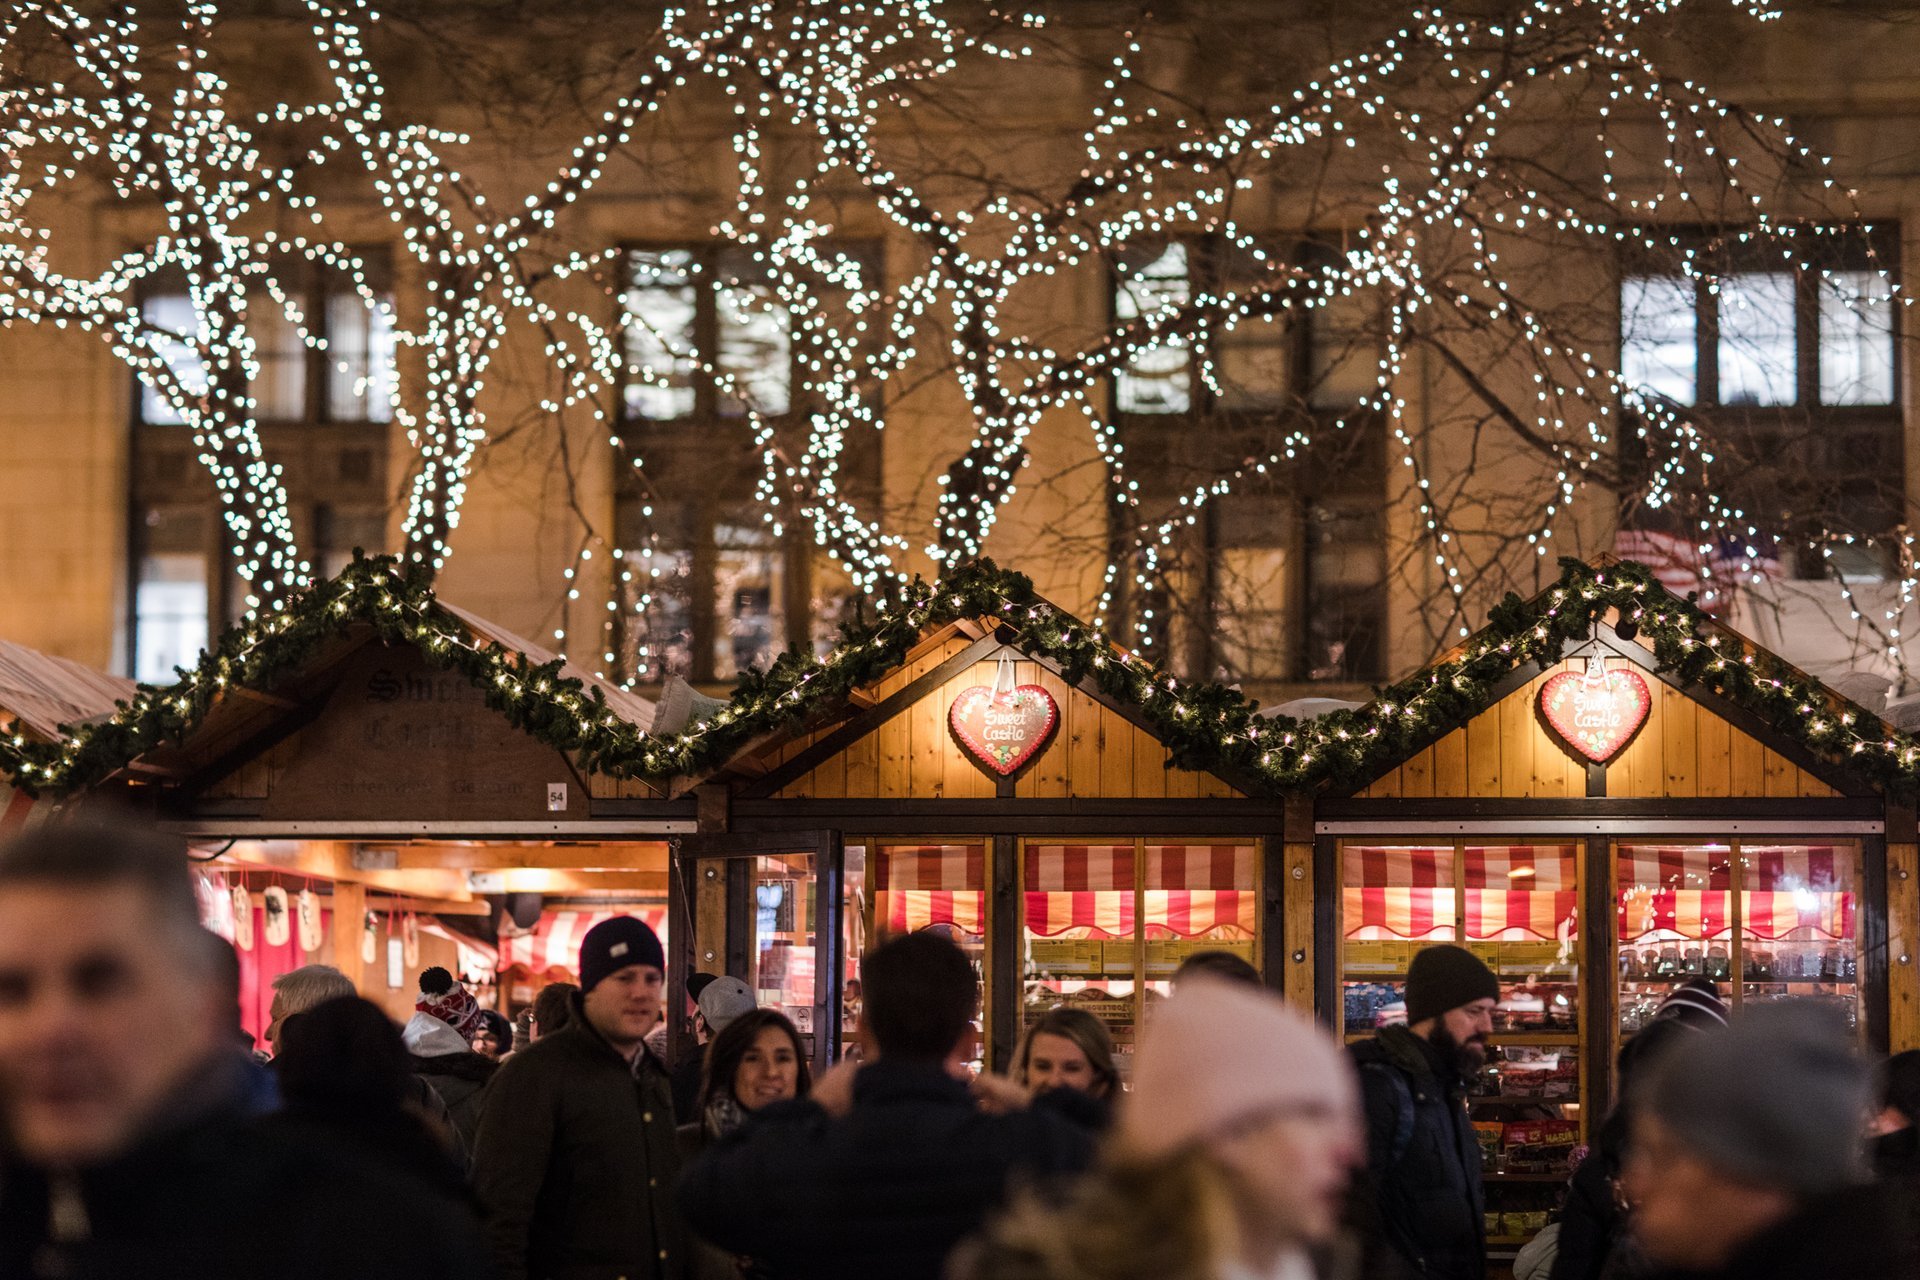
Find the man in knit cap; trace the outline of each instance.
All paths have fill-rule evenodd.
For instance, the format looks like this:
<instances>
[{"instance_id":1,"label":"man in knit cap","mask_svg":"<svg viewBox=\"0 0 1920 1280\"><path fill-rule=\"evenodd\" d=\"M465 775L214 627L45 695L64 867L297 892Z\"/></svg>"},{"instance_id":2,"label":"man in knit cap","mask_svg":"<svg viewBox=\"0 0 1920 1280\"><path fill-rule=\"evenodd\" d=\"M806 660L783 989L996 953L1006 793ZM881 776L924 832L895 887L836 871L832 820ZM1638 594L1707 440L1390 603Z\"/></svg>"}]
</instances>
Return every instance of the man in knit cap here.
<instances>
[{"instance_id":1,"label":"man in knit cap","mask_svg":"<svg viewBox=\"0 0 1920 1280\"><path fill-rule=\"evenodd\" d=\"M582 940L579 964L580 988L565 1028L542 1037L500 1066L485 1095L473 1162L473 1186L486 1211L489 1242L501 1280L542 1280L549 1277L624 1276L634 1280L679 1280L690 1261L673 1193L678 1173L675 1123L666 1071L643 1043L659 1019L665 961L661 941L642 920L622 915L598 924Z\"/></svg>"},{"instance_id":2,"label":"man in knit cap","mask_svg":"<svg viewBox=\"0 0 1920 1280\"><path fill-rule=\"evenodd\" d=\"M1751 1006L1729 1026L1689 1037L1653 1062L1636 1087L1632 1144L1626 1158L1622 1189L1632 1206L1631 1231L1658 1266L1717 1280L1886 1280L1920 1276L1920 1202L1909 1188L1867 1183L1859 1135L1872 1098L1869 1073L1843 1020L1831 1010L1808 1002L1786 1001Z\"/></svg>"},{"instance_id":3,"label":"man in knit cap","mask_svg":"<svg viewBox=\"0 0 1920 1280\"><path fill-rule=\"evenodd\" d=\"M1484 1208L1480 1149L1465 1106L1467 1079L1483 1065L1500 990L1498 979L1484 963L1462 947L1442 945L1423 949L1410 964L1405 990L1407 1024L1382 1027L1373 1039L1352 1046L1352 1056L1360 1071L1367 1132L1367 1175L1357 1208L1363 1228L1379 1232L1417 1273L1429 1280L1481 1280L1485 1273Z\"/></svg>"}]
</instances>

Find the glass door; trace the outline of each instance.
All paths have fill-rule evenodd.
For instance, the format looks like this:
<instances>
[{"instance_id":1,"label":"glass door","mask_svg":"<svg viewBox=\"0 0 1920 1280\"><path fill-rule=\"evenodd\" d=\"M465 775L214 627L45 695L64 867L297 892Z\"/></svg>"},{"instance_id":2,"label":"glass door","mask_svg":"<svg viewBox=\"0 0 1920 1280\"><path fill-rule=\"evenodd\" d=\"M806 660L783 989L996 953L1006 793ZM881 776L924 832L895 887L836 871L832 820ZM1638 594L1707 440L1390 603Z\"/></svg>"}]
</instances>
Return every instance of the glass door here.
<instances>
[{"instance_id":1,"label":"glass door","mask_svg":"<svg viewBox=\"0 0 1920 1280\"><path fill-rule=\"evenodd\" d=\"M1579 969L1581 850L1572 843L1489 845L1460 841L1445 844L1395 845L1349 842L1342 845L1342 1018L1347 1041L1363 1039L1385 1026L1405 1023L1405 973L1417 951L1440 942L1468 947L1494 970L1502 985L1488 1062L1470 1085L1470 1115L1482 1146L1490 1256L1508 1257L1545 1226L1558 1188L1570 1173L1569 1158L1584 1135L1583 1006Z\"/></svg>"},{"instance_id":2,"label":"glass door","mask_svg":"<svg viewBox=\"0 0 1920 1280\"><path fill-rule=\"evenodd\" d=\"M670 934L676 941L669 967L668 1010L684 1008L687 977L698 970L738 977L753 989L760 1007L778 1009L794 1023L817 1071L829 1065L840 1045L841 987L833 978L842 955L844 852L838 832L689 836L676 840ZM675 1043L675 1055L691 1051L691 1044Z\"/></svg>"},{"instance_id":3,"label":"glass door","mask_svg":"<svg viewBox=\"0 0 1920 1280\"><path fill-rule=\"evenodd\" d=\"M938 933L958 945L967 955L980 982L981 997L966 1058L977 1073L984 1066L987 968L987 842L979 840L932 843L876 841L870 846L848 849L848 928L859 931L846 948L847 978L842 1027L843 1054L856 1053L860 995L859 962L865 952L897 936L922 931Z\"/></svg>"}]
</instances>

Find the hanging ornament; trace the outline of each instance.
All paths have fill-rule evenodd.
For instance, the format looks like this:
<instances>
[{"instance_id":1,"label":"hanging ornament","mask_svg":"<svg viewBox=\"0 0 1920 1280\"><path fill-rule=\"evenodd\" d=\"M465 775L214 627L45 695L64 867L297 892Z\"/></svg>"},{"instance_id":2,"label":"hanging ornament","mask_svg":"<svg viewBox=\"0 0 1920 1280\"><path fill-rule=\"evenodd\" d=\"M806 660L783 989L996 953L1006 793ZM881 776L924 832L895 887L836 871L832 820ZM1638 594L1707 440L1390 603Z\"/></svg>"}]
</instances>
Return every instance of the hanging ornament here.
<instances>
[{"instance_id":1,"label":"hanging ornament","mask_svg":"<svg viewBox=\"0 0 1920 1280\"><path fill-rule=\"evenodd\" d=\"M1037 684L1015 685L1014 662L1004 659L999 663L993 687L973 686L963 691L950 707L949 722L954 737L970 755L990 772L1005 777L1014 774L1045 746L1059 719L1057 704L1045 688Z\"/></svg>"},{"instance_id":2,"label":"hanging ornament","mask_svg":"<svg viewBox=\"0 0 1920 1280\"><path fill-rule=\"evenodd\" d=\"M284 947L291 935L291 919L286 892L282 886L274 885L267 888L263 895L264 935L267 946Z\"/></svg>"},{"instance_id":3,"label":"hanging ornament","mask_svg":"<svg viewBox=\"0 0 1920 1280\"><path fill-rule=\"evenodd\" d=\"M296 898L296 914L300 948L311 953L320 949L324 941L320 903L317 895L309 888L303 888Z\"/></svg>"},{"instance_id":4,"label":"hanging ornament","mask_svg":"<svg viewBox=\"0 0 1920 1280\"><path fill-rule=\"evenodd\" d=\"M1563 672L1548 679L1540 690L1539 705L1543 717L1566 746L1595 763L1605 763L1625 747L1647 719L1652 701L1646 681L1635 671L1607 669L1603 655L1591 655L1585 673Z\"/></svg>"},{"instance_id":5,"label":"hanging ornament","mask_svg":"<svg viewBox=\"0 0 1920 1280\"><path fill-rule=\"evenodd\" d=\"M235 916L233 898L226 877L220 873L198 872L195 877L195 890L200 919L203 927L230 942L235 939Z\"/></svg>"},{"instance_id":6,"label":"hanging ornament","mask_svg":"<svg viewBox=\"0 0 1920 1280\"><path fill-rule=\"evenodd\" d=\"M377 937L378 917L373 911L366 911L364 918L361 945L361 958L364 963L370 965L375 964L378 956L378 941Z\"/></svg>"},{"instance_id":7,"label":"hanging ornament","mask_svg":"<svg viewBox=\"0 0 1920 1280\"><path fill-rule=\"evenodd\" d=\"M244 885L236 884L231 891L231 905L233 916L233 943L239 951L252 952L254 945L254 926L252 901Z\"/></svg>"},{"instance_id":8,"label":"hanging ornament","mask_svg":"<svg viewBox=\"0 0 1920 1280\"><path fill-rule=\"evenodd\" d=\"M418 918L414 913L408 912L403 919L401 931L404 964L410 969L416 968L420 962L420 948Z\"/></svg>"}]
</instances>

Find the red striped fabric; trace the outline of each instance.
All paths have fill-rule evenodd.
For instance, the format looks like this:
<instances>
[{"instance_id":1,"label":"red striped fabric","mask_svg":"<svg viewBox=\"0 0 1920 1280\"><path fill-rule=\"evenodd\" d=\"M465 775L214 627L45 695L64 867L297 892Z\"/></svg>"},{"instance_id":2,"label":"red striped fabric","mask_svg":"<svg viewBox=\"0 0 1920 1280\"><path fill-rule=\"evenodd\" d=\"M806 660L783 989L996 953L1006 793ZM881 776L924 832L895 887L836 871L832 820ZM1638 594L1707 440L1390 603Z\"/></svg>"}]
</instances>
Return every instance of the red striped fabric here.
<instances>
[{"instance_id":1,"label":"red striped fabric","mask_svg":"<svg viewBox=\"0 0 1920 1280\"><path fill-rule=\"evenodd\" d=\"M594 925L619 915L630 915L642 919L660 936L664 945L667 940L667 906L659 904L604 911L557 910L543 912L533 931L515 936L503 931L500 937L498 968L503 971L516 965L539 975L556 969L576 973L581 939Z\"/></svg>"},{"instance_id":2,"label":"red striped fabric","mask_svg":"<svg viewBox=\"0 0 1920 1280\"><path fill-rule=\"evenodd\" d=\"M1740 902L1744 933L1750 937L1777 942L1804 930L1837 940L1855 937L1854 850L1837 846L1742 846L1743 890ZM1661 931L1699 940L1730 936L1733 926L1730 852L1722 848L1631 846L1620 851L1618 870L1620 938L1630 942Z\"/></svg>"},{"instance_id":3,"label":"red striped fabric","mask_svg":"<svg viewBox=\"0 0 1920 1280\"><path fill-rule=\"evenodd\" d=\"M945 891L979 890L984 887L984 846L977 844L926 846L886 846L877 850L870 864L871 889L877 894L894 890Z\"/></svg>"},{"instance_id":4,"label":"red striped fabric","mask_svg":"<svg viewBox=\"0 0 1920 1280\"><path fill-rule=\"evenodd\" d=\"M1147 845L1145 887L1149 890L1194 890L1233 891L1252 890L1255 885L1255 851L1253 845L1225 845L1221 844L1187 845Z\"/></svg>"},{"instance_id":5,"label":"red striped fabric","mask_svg":"<svg viewBox=\"0 0 1920 1280\"><path fill-rule=\"evenodd\" d=\"M1134 846L1127 845L1032 845L1027 848L1024 881L1028 892L1078 892L1123 890L1130 893L1135 886Z\"/></svg>"}]
</instances>

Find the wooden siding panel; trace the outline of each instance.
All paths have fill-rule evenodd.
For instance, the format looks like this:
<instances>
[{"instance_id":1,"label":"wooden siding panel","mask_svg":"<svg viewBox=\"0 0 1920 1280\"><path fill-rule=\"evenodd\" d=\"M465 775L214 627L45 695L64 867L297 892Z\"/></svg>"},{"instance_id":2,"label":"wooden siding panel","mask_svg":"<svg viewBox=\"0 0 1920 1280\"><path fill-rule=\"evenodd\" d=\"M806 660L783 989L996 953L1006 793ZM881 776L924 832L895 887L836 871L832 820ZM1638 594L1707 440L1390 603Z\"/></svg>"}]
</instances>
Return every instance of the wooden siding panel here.
<instances>
[{"instance_id":1,"label":"wooden siding panel","mask_svg":"<svg viewBox=\"0 0 1920 1280\"><path fill-rule=\"evenodd\" d=\"M1765 794L1770 797L1792 797L1798 795L1798 769L1783 756L1770 749L1764 749Z\"/></svg>"},{"instance_id":2,"label":"wooden siding panel","mask_svg":"<svg viewBox=\"0 0 1920 1280\"><path fill-rule=\"evenodd\" d=\"M1437 797L1459 797L1467 795L1467 735L1465 729L1457 729L1443 736L1432 748L1434 767L1434 792Z\"/></svg>"},{"instance_id":3,"label":"wooden siding panel","mask_svg":"<svg viewBox=\"0 0 1920 1280\"><path fill-rule=\"evenodd\" d=\"M1727 722L1706 709L1692 703L1695 712L1696 732L1696 795L1708 797L1725 797L1733 794L1731 783L1731 729Z\"/></svg>"},{"instance_id":4,"label":"wooden siding panel","mask_svg":"<svg viewBox=\"0 0 1920 1280\"><path fill-rule=\"evenodd\" d=\"M1737 796L1762 796L1766 795L1765 748L1756 738L1734 728L1729 735L1729 794Z\"/></svg>"},{"instance_id":5,"label":"wooden siding panel","mask_svg":"<svg viewBox=\"0 0 1920 1280\"><path fill-rule=\"evenodd\" d=\"M1657 689L1662 705L1665 764L1664 785L1658 794L1671 797L1682 797L1694 794L1697 738L1694 705L1684 695L1662 683Z\"/></svg>"},{"instance_id":6,"label":"wooden siding panel","mask_svg":"<svg viewBox=\"0 0 1920 1280\"><path fill-rule=\"evenodd\" d=\"M1418 752L1403 764L1398 771L1399 794L1409 798L1430 798L1434 793L1433 751L1431 746Z\"/></svg>"},{"instance_id":7,"label":"wooden siding panel","mask_svg":"<svg viewBox=\"0 0 1920 1280\"><path fill-rule=\"evenodd\" d=\"M1499 718L1496 714L1483 714L1466 725L1466 794L1473 797L1492 797L1501 795L1501 748Z\"/></svg>"},{"instance_id":8,"label":"wooden siding panel","mask_svg":"<svg viewBox=\"0 0 1920 1280\"><path fill-rule=\"evenodd\" d=\"M1531 702L1525 690L1509 697L1482 715L1481 719L1495 722L1500 739L1500 794L1511 796L1527 796L1537 794L1535 738L1537 731L1526 712Z\"/></svg>"}]
</instances>

